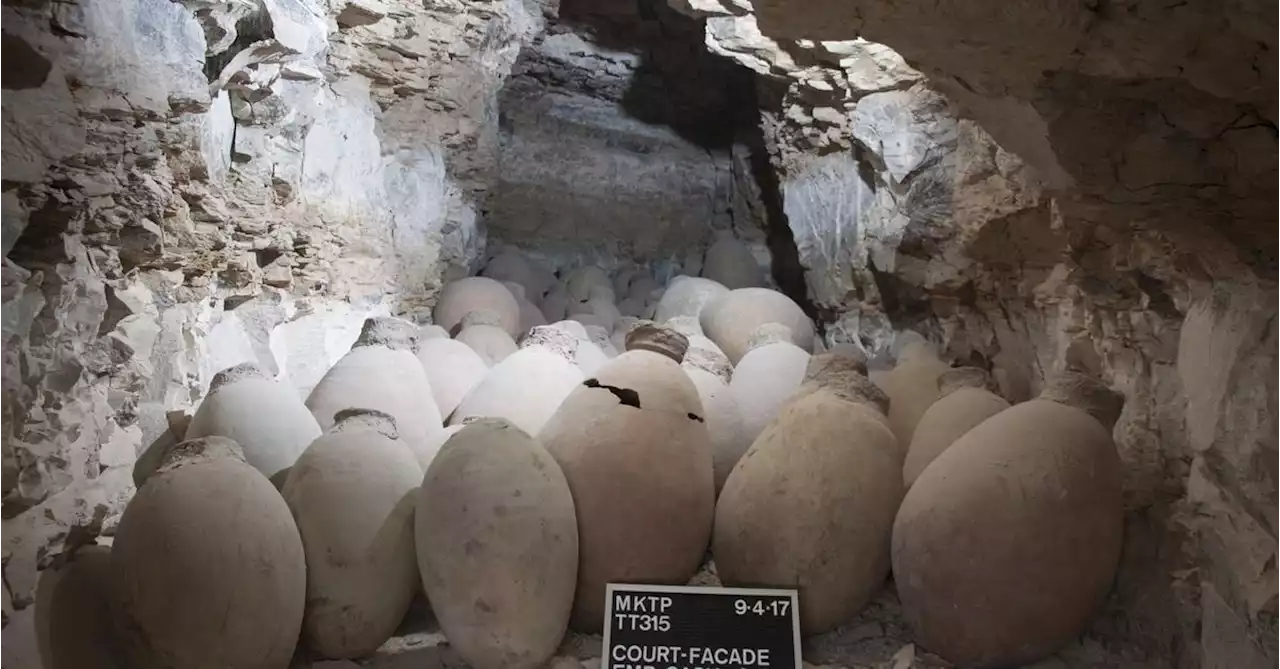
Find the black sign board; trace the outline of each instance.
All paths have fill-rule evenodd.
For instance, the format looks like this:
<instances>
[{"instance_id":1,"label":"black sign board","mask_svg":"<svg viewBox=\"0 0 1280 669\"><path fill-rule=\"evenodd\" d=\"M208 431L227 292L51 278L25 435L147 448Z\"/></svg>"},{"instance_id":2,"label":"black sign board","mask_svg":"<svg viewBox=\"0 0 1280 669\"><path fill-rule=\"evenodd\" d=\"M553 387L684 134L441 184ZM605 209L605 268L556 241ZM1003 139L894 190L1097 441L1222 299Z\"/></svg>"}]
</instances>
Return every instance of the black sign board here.
<instances>
[{"instance_id":1,"label":"black sign board","mask_svg":"<svg viewBox=\"0 0 1280 669\"><path fill-rule=\"evenodd\" d=\"M709 587L610 584L607 588L602 669L802 669L797 591Z\"/></svg>"}]
</instances>

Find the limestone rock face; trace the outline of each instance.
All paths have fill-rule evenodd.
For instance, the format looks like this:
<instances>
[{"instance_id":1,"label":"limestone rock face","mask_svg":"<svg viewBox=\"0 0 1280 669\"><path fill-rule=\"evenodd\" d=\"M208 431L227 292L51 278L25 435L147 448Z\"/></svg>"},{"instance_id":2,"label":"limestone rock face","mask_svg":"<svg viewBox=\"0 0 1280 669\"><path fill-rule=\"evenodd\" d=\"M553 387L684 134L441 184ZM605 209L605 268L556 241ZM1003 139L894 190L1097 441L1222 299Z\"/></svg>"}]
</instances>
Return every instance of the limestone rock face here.
<instances>
[{"instance_id":1,"label":"limestone rock face","mask_svg":"<svg viewBox=\"0 0 1280 669\"><path fill-rule=\"evenodd\" d=\"M130 502L119 526L111 552L115 609L132 659L130 667L200 666L210 664L234 668L286 668L291 660L302 623L306 589L306 564L297 525L282 497L264 476L245 462L236 443L218 436L186 441L167 449L157 469Z\"/></svg>"},{"instance_id":2,"label":"limestone rock face","mask_svg":"<svg viewBox=\"0 0 1280 669\"><path fill-rule=\"evenodd\" d=\"M683 584L697 571L709 542L715 497L710 439L697 389L685 374L664 341L651 341L639 328L628 337L629 350L606 364L573 391L538 436L565 473L577 509L580 551L578 581L571 623L575 630L596 631L602 623L605 586L610 582L639 582ZM683 355L684 342L678 342L678 356Z\"/></svg>"},{"instance_id":3,"label":"limestone rock face","mask_svg":"<svg viewBox=\"0 0 1280 669\"><path fill-rule=\"evenodd\" d=\"M247 462L269 478L275 477L289 468L310 443L321 434L320 426L304 404L288 389L283 387L252 364L246 363L223 371L214 377L208 394L188 426L185 439L195 439L210 436L227 437L239 444ZM148 476L154 466L146 468Z\"/></svg>"},{"instance_id":4,"label":"limestone rock face","mask_svg":"<svg viewBox=\"0 0 1280 669\"><path fill-rule=\"evenodd\" d=\"M780 104L760 116L787 218L814 305L833 314L825 325L828 343L859 342L881 356L902 327L924 328L952 360L989 364L1003 396L1016 403L1034 397L1070 348L1083 343L1097 356L1096 368L1130 398L1115 435L1124 465L1128 520L1149 531L1128 538L1116 595L1087 635L1089 648L1137 647L1155 663L1195 666L1272 666L1278 661L1272 626L1274 569L1253 567L1274 559L1275 476L1244 464L1275 453L1274 392L1254 389L1275 367L1275 234L1268 220L1275 197L1275 139L1260 127L1217 133L1243 114L1275 124L1275 85L1274 60L1254 57L1275 52L1276 13L1269 5L1200 6L1106 17L1081 6L1035 5L1008 11L922 3L742 2L672 2L680 10L704 19L707 47L760 74L761 84L779 91ZM1073 646L1059 656L1069 665L1127 664L1133 660L1089 656ZM963 53L952 47L958 41L983 46ZM1199 192L1204 183L1220 184L1214 194ZM1150 123L1154 109L1171 122Z\"/></svg>"},{"instance_id":5,"label":"limestone rock face","mask_svg":"<svg viewBox=\"0 0 1280 669\"><path fill-rule=\"evenodd\" d=\"M893 436L878 417L888 401L868 380L832 353L815 356L806 378L815 388L791 401L750 447L729 475L717 504L713 553L719 575L725 584L795 588L800 589L801 629L806 635L826 631L851 619L882 586L889 572L890 531L904 491L900 477L901 457Z\"/></svg>"},{"instance_id":6,"label":"limestone rock face","mask_svg":"<svg viewBox=\"0 0 1280 669\"><path fill-rule=\"evenodd\" d=\"M1270 4L1206 3L1100 11L1094 4L979 7L916 2L835 2L672 0L687 22L659 2L618 9L611 3L493 2L478 14L467 3L258 1L229 3L122 0L115 2L15 2L5 5L6 55L16 49L31 71L5 78L3 239L5 664L20 665L39 573L86 536L112 532L135 489L129 471L150 444L176 442L218 370L250 361L304 398L350 347L366 317L398 313L423 322L445 284L483 267L484 252L520 237L531 259L564 255L563 268L640 255L656 277L699 274L710 230L731 227L763 261L757 228L795 239L796 258L773 254L771 278L823 322L824 346L855 343L880 358L903 327L925 331L945 359L990 368L1004 398L1022 402L1038 394L1045 375L1081 340L1096 356L1096 368L1130 399L1114 435L1123 463L1129 532L1115 595L1085 637L1048 662L1078 666L1275 667L1276 474L1266 466L1276 452L1275 203L1275 11ZM726 137L728 111L749 110L746 136ZM586 253L549 243L584 238L603 251ZM615 279L619 308L632 292Z\"/></svg>"},{"instance_id":7,"label":"limestone rock face","mask_svg":"<svg viewBox=\"0 0 1280 669\"><path fill-rule=\"evenodd\" d=\"M490 237L566 257L560 265L563 277L585 265L609 270L631 260L661 270L666 263L679 263L682 272L695 274L712 229L730 226L731 178L726 149L734 139L727 122L750 93L750 80L729 63L706 53L701 26L656 1L643 7L606 7L592 3L548 5L548 30L521 52L510 79L498 98L504 124L497 150L501 166L490 194L486 225ZM629 296L625 285L610 279L618 305ZM588 296L570 287L576 302Z\"/></svg>"},{"instance_id":8,"label":"limestone rock face","mask_svg":"<svg viewBox=\"0 0 1280 669\"><path fill-rule=\"evenodd\" d=\"M480 669L532 669L544 665L559 646L567 628L574 597L578 560L578 533L574 501L563 473L541 443L503 419L483 419L465 426L441 450L426 474L416 500L415 530L422 583L446 637L468 665Z\"/></svg>"},{"instance_id":9,"label":"limestone rock face","mask_svg":"<svg viewBox=\"0 0 1280 669\"><path fill-rule=\"evenodd\" d=\"M1060 374L1039 398L1013 406L971 429L924 470L904 499L893 530L893 571L905 613L923 646L957 664L995 666L1032 662L1047 655L1079 634L1098 610L1112 586L1122 547L1123 515L1120 462L1109 429L1119 417L1124 398L1084 375Z\"/></svg>"},{"instance_id":10,"label":"limestone rock face","mask_svg":"<svg viewBox=\"0 0 1280 669\"><path fill-rule=\"evenodd\" d=\"M412 494L421 482L422 472L410 447L399 439L393 418L385 414L359 409L340 413L336 425L309 446L290 472L281 492L295 519L308 560L306 599L302 638L306 646L325 657L335 659L362 657L372 652L390 637L403 618L416 591L416 567L413 538Z\"/></svg>"},{"instance_id":11,"label":"limestone rock face","mask_svg":"<svg viewBox=\"0 0 1280 669\"><path fill-rule=\"evenodd\" d=\"M181 4L155 0L6 5L4 51L30 64L30 74L5 76L3 237L5 665L26 642L38 573L75 540L113 530L135 488L129 475L138 455L158 441L183 438L167 419L194 412L218 370L251 361L303 398L349 347L369 315L426 316L445 282L471 273L486 243L479 217L497 165L498 110L493 102L519 52L543 29L544 15L534 4L501 3L478 15L459 5L429 8L415 2L320 2L297 0Z\"/></svg>"}]
</instances>

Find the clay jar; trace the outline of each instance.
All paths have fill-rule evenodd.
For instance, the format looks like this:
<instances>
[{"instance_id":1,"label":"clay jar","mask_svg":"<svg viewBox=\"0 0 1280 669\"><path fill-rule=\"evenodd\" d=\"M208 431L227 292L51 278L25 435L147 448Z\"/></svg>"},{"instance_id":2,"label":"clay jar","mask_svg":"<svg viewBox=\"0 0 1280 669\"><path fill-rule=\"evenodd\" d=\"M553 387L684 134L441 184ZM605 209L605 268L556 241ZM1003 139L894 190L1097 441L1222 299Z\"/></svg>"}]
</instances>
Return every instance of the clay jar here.
<instances>
[{"instance_id":1,"label":"clay jar","mask_svg":"<svg viewBox=\"0 0 1280 669\"><path fill-rule=\"evenodd\" d=\"M1008 408L1009 403L989 390L990 378L986 371L978 368L950 368L938 377L939 398L926 411L917 425L904 462L903 474L905 485L909 488L928 465L965 433L988 418Z\"/></svg>"},{"instance_id":2,"label":"clay jar","mask_svg":"<svg viewBox=\"0 0 1280 669\"><path fill-rule=\"evenodd\" d=\"M916 426L924 414L939 396L938 377L951 367L939 359L932 345L914 333L906 333L906 342L899 350L895 367L875 380L890 398L889 421L900 446L905 450L910 446Z\"/></svg>"},{"instance_id":3,"label":"clay jar","mask_svg":"<svg viewBox=\"0 0 1280 669\"><path fill-rule=\"evenodd\" d=\"M580 550L578 581L571 626L586 633L601 629L607 582L685 584L699 567L708 544L714 507L714 490L709 436L696 388L679 366L686 342L680 334L643 325L630 333L627 351L612 360L574 390L538 436L565 472L577 508Z\"/></svg>"},{"instance_id":4,"label":"clay jar","mask_svg":"<svg viewBox=\"0 0 1280 669\"><path fill-rule=\"evenodd\" d=\"M349 352L325 374L305 402L324 431L334 426L334 416L342 410L355 407L378 410L394 417L401 437L415 450L420 448L430 435L442 428L442 421L427 374L416 356L416 326L400 319L381 317L366 320L361 334Z\"/></svg>"},{"instance_id":5,"label":"clay jar","mask_svg":"<svg viewBox=\"0 0 1280 669\"><path fill-rule=\"evenodd\" d=\"M457 332L467 314L477 311L488 311L496 316L500 327L511 337L520 335L520 306L510 291L498 281L487 277L469 277L452 282L445 286L433 311L433 321L451 333Z\"/></svg>"},{"instance_id":6,"label":"clay jar","mask_svg":"<svg viewBox=\"0 0 1280 669\"><path fill-rule=\"evenodd\" d=\"M610 360L610 356L605 353L601 348L591 341L580 341L578 342L577 351L575 357L575 362L585 376L593 375L598 369Z\"/></svg>"},{"instance_id":7,"label":"clay jar","mask_svg":"<svg viewBox=\"0 0 1280 669\"><path fill-rule=\"evenodd\" d=\"M628 297L620 301L617 306L618 311L620 315L620 319L625 318L642 318L646 312L648 306L645 300ZM618 324L615 322L615 330Z\"/></svg>"},{"instance_id":8,"label":"clay jar","mask_svg":"<svg viewBox=\"0 0 1280 669\"><path fill-rule=\"evenodd\" d=\"M616 350L625 350L625 340L630 331L642 324L651 324L651 322L639 318L624 316L615 323L614 331L610 334L610 343Z\"/></svg>"},{"instance_id":9,"label":"clay jar","mask_svg":"<svg viewBox=\"0 0 1280 669\"><path fill-rule=\"evenodd\" d=\"M221 371L214 376L207 395L198 408L187 429L185 439L194 439L210 436L223 436L236 441L248 463L278 483L283 480L284 474L311 441L320 435L321 429L316 420L292 390L277 382L252 363L243 363ZM158 454L149 454L148 461Z\"/></svg>"},{"instance_id":10,"label":"clay jar","mask_svg":"<svg viewBox=\"0 0 1280 669\"><path fill-rule=\"evenodd\" d=\"M523 297L533 304L538 305L556 280L554 274L539 262L526 256L514 248L508 247L503 249L488 261L480 274L500 282L512 282L521 286L524 292Z\"/></svg>"},{"instance_id":11,"label":"clay jar","mask_svg":"<svg viewBox=\"0 0 1280 669\"><path fill-rule=\"evenodd\" d=\"M1110 434L1123 406L1123 398L1088 376L1069 372L1058 375L1037 399L1010 407L969 430L925 468L905 498L893 531L893 570L904 613L920 645L958 665L987 667L1023 665L1053 652L1080 633L1104 601L1114 577L1122 548L1123 510L1120 461Z\"/></svg>"},{"instance_id":12,"label":"clay jar","mask_svg":"<svg viewBox=\"0 0 1280 669\"><path fill-rule=\"evenodd\" d=\"M440 326L432 324L427 324L419 327L418 336L419 342L424 342L433 339L446 339L450 338L449 333Z\"/></svg>"},{"instance_id":13,"label":"clay jar","mask_svg":"<svg viewBox=\"0 0 1280 669\"><path fill-rule=\"evenodd\" d=\"M604 328L606 332L611 331L622 314L613 302L612 291L599 288L592 288L591 297L584 302L569 305L570 318L588 325L597 325ZM584 320L584 316L590 317Z\"/></svg>"},{"instance_id":14,"label":"clay jar","mask_svg":"<svg viewBox=\"0 0 1280 669\"><path fill-rule=\"evenodd\" d=\"M306 587L306 564L298 529L286 503L266 477L245 462L238 445L224 437L206 437L171 445L160 458L159 465L129 503L120 522L110 556L116 616L133 660L128 666L143 669L178 667L221 667L229 669L285 669L292 658L302 622Z\"/></svg>"},{"instance_id":15,"label":"clay jar","mask_svg":"<svg viewBox=\"0 0 1280 669\"><path fill-rule=\"evenodd\" d=\"M626 295L630 298L645 301L649 301L656 291L659 294L664 290L662 285L648 272L641 272L631 278Z\"/></svg>"},{"instance_id":16,"label":"clay jar","mask_svg":"<svg viewBox=\"0 0 1280 669\"><path fill-rule=\"evenodd\" d=\"M460 330L454 339L465 344L478 354L488 367L492 367L516 351L518 347L511 335L502 327L500 320L492 311L473 311L465 316L460 325Z\"/></svg>"},{"instance_id":17,"label":"clay jar","mask_svg":"<svg viewBox=\"0 0 1280 669\"><path fill-rule=\"evenodd\" d=\"M723 230L717 232L717 239L707 248L702 269L702 275L721 284L730 289L761 287L765 285L763 270L746 244L734 237L732 231Z\"/></svg>"},{"instance_id":18,"label":"clay jar","mask_svg":"<svg viewBox=\"0 0 1280 669\"><path fill-rule=\"evenodd\" d=\"M424 448L415 453L423 472L425 472L436 455L446 442L450 438L464 427L462 424L448 426L439 432L435 433L427 442ZM472 420L479 420L479 418L473 418Z\"/></svg>"},{"instance_id":19,"label":"clay jar","mask_svg":"<svg viewBox=\"0 0 1280 669\"><path fill-rule=\"evenodd\" d=\"M482 381L489 369L484 359L463 342L450 339L434 339L420 342L416 355L427 374L435 403L442 416L447 417L455 410L467 393Z\"/></svg>"},{"instance_id":20,"label":"clay jar","mask_svg":"<svg viewBox=\"0 0 1280 669\"><path fill-rule=\"evenodd\" d=\"M827 631L853 618L879 590L889 572L890 530L902 495L901 458L892 434L877 416L883 413L888 399L864 375L860 362L835 354L814 355L809 367L805 388L762 433L730 473L718 500L713 548L718 574L725 585L748 585L799 589L801 631L807 635Z\"/></svg>"},{"instance_id":21,"label":"clay jar","mask_svg":"<svg viewBox=\"0 0 1280 669\"><path fill-rule=\"evenodd\" d=\"M713 361L701 361L693 365L686 359L682 366L697 390L704 412L712 449L715 490L719 493L729 472L751 444L751 440L745 433L741 411L725 381L726 375L722 373Z\"/></svg>"},{"instance_id":22,"label":"clay jar","mask_svg":"<svg viewBox=\"0 0 1280 669\"><path fill-rule=\"evenodd\" d=\"M554 323L550 324L551 328L560 330L570 335L579 340L590 341L590 336L583 324L574 320L561 320Z\"/></svg>"},{"instance_id":23,"label":"clay jar","mask_svg":"<svg viewBox=\"0 0 1280 669\"><path fill-rule=\"evenodd\" d=\"M566 290L562 284L557 282L552 288L543 300L541 307L543 313L547 320L551 322L561 321L567 316L570 299Z\"/></svg>"},{"instance_id":24,"label":"clay jar","mask_svg":"<svg viewBox=\"0 0 1280 669\"><path fill-rule=\"evenodd\" d=\"M727 384L732 377L733 367L721 349L711 340L702 334L701 326L696 317L676 317L667 321L664 325L684 335L688 340L688 349L681 365L687 369L691 366L704 369L721 377ZM787 339L783 335L782 340Z\"/></svg>"},{"instance_id":25,"label":"clay jar","mask_svg":"<svg viewBox=\"0 0 1280 669\"><path fill-rule=\"evenodd\" d=\"M568 296L571 302L583 303L594 297L605 299L612 304L616 299L612 284L606 272L601 268L594 266L583 266L571 271L565 279L565 283Z\"/></svg>"},{"instance_id":26,"label":"clay jar","mask_svg":"<svg viewBox=\"0 0 1280 669\"><path fill-rule=\"evenodd\" d=\"M680 275L673 278L659 300L653 318L655 322L664 323L674 318L684 316L699 317L706 305L727 294L730 290L712 279Z\"/></svg>"},{"instance_id":27,"label":"clay jar","mask_svg":"<svg viewBox=\"0 0 1280 669\"><path fill-rule=\"evenodd\" d=\"M111 589L110 548L103 546L89 545L60 557L58 563L40 572L35 601L35 624L37 641L44 669L82 669L88 667L103 669L126 669L125 655L120 647L111 612Z\"/></svg>"},{"instance_id":28,"label":"clay jar","mask_svg":"<svg viewBox=\"0 0 1280 669\"><path fill-rule=\"evenodd\" d=\"M516 299L519 307L520 319L519 333L523 334L533 327L547 324L546 318L538 306L526 298L527 293L523 285L505 280L502 284L507 287Z\"/></svg>"},{"instance_id":29,"label":"clay jar","mask_svg":"<svg viewBox=\"0 0 1280 669\"><path fill-rule=\"evenodd\" d=\"M307 602L303 626L303 643L324 657L335 659L360 657L374 651L391 636L409 608L417 580L413 531L413 495L423 475L411 450L399 440L393 419L385 413L351 408L339 413L334 427L310 445L292 469L281 493L295 516L307 559Z\"/></svg>"},{"instance_id":30,"label":"clay jar","mask_svg":"<svg viewBox=\"0 0 1280 669\"><path fill-rule=\"evenodd\" d=\"M424 589L448 642L468 665L477 669L536 669L550 660L565 634L573 601L578 561L578 538L574 502L563 473L540 443L503 419L482 419L467 425L444 445L428 470L417 495L416 528L418 562Z\"/></svg>"},{"instance_id":31,"label":"clay jar","mask_svg":"<svg viewBox=\"0 0 1280 669\"><path fill-rule=\"evenodd\" d=\"M464 399L450 419L450 425L463 424L469 417L502 417L531 435L536 435L568 395L585 378L574 362L578 343L577 339L554 326L535 327L523 341L519 350L493 367L483 380Z\"/></svg>"},{"instance_id":32,"label":"clay jar","mask_svg":"<svg viewBox=\"0 0 1280 669\"><path fill-rule=\"evenodd\" d=\"M729 389L742 414L744 435L752 442L778 414L804 380L811 357L809 353L791 343L791 336L786 327L778 324L767 324L757 329L750 341L750 348L734 369Z\"/></svg>"},{"instance_id":33,"label":"clay jar","mask_svg":"<svg viewBox=\"0 0 1280 669\"><path fill-rule=\"evenodd\" d=\"M587 340L596 345L599 349L607 354L612 353L611 357L615 357L617 352L613 347L610 337L609 330L595 325L585 325L583 329L587 332Z\"/></svg>"},{"instance_id":34,"label":"clay jar","mask_svg":"<svg viewBox=\"0 0 1280 669\"><path fill-rule=\"evenodd\" d=\"M807 352L812 351L814 340L814 330L811 322L801 309L789 298L779 292L763 288L744 288L731 291L706 306L701 313L700 318L704 333L718 345L735 366L748 351L751 335L763 324L781 324L790 330L792 343Z\"/></svg>"}]
</instances>

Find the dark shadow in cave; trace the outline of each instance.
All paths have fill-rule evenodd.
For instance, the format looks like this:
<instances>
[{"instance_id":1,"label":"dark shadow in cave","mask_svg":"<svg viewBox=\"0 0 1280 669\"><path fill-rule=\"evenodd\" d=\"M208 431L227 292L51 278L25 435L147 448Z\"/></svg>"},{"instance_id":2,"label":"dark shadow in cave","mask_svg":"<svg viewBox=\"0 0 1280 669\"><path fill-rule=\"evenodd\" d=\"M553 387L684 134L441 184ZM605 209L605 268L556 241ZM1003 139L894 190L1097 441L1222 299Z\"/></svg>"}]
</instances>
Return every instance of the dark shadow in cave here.
<instances>
[{"instance_id":1,"label":"dark shadow in cave","mask_svg":"<svg viewBox=\"0 0 1280 669\"><path fill-rule=\"evenodd\" d=\"M931 302L928 295L920 287L912 285L902 280L891 271L883 270L877 267L874 258L868 258L867 268L874 280L879 296L883 312L889 315L896 329L901 330L909 329L924 332L929 330L928 324L933 315Z\"/></svg>"},{"instance_id":2,"label":"dark shadow in cave","mask_svg":"<svg viewBox=\"0 0 1280 669\"><path fill-rule=\"evenodd\" d=\"M706 50L704 23L678 13L662 0L561 0L558 24L590 37L595 44L614 50L641 54L640 64L620 103L628 114L645 123L669 127L684 139L705 149L723 149L732 145L738 126L751 122L750 113L754 111L752 88L754 75L749 71Z\"/></svg>"},{"instance_id":3,"label":"dark shadow in cave","mask_svg":"<svg viewBox=\"0 0 1280 669\"><path fill-rule=\"evenodd\" d=\"M825 314L809 299L805 272L785 210L779 179L770 160L761 126L757 123L743 126L738 139L749 148L751 174L760 189L761 200L766 212L766 242L771 258L771 275L780 290L798 304L814 322L820 336L824 334L825 324L831 320L831 314ZM763 84L755 88L751 108L753 112L761 108L780 109L785 86L767 86Z\"/></svg>"}]
</instances>

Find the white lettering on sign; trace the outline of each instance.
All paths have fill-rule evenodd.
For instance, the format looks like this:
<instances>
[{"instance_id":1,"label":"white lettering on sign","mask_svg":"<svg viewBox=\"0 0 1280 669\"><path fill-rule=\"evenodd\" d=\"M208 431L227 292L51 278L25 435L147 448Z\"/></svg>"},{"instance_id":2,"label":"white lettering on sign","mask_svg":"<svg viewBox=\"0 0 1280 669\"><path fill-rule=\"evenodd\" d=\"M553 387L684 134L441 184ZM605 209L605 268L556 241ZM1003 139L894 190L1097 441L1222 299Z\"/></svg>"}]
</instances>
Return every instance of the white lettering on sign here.
<instances>
[{"instance_id":1,"label":"white lettering on sign","mask_svg":"<svg viewBox=\"0 0 1280 669\"><path fill-rule=\"evenodd\" d=\"M746 648L711 648L667 646L619 645L611 649L609 666L613 669L717 669L741 669L747 667L770 667L770 650Z\"/></svg>"},{"instance_id":2,"label":"white lettering on sign","mask_svg":"<svg viewBox=\"0 0 1280 669\"><path fill-rule=\"evenodd\" d=\"M615 662L674 663L679 662L681 647L675 646L654 646L620 645L614 647L611 654L612 658Z\"/></svg>"},{"instance_id":3,"label":"white lettering on sign","mask_svg":"<svg viewBox=\"0 0 1280 669\"><path fill-rule=\"evenodd\" d=\"M625 631L664 632L670 631L671 625L669 616L664 614L673 606L673 599L669 596L616 593L614 599L614 618L616 622L616 629Z\"/></svg>"},{"instance_id":4,"label":"white lettering on sign","mask_svg":"<svg viewBox=\"0 0 1280 669\"><path fill-rule=\"evenodd\" d=\"M614 610L621 612L646 613L666 613L674 603L670 596L650 595L643 595L616 593L614 603Z\"/></svg>"},{"instance_id":5,"label":"white lettering on sign","mask_svg":"<svg viewBox=\"0 0 1280 669\"><path fill-rule=\"evenodd\" d=\"M613 616L617 622L616 629L627 631L660 632L670 631L671 625L669 616L663 615L639 614L618 613Z\"/></svg>"},{"instance_id":6,"label":"white lettering on sign","mask_svg":"<svg viewBox=\"0 0 1280 669\"><path fill-rule=\"evenodd\" d=\"M709 666L730 667L769 667L769 649L733 648L688 648L688 662L693 665L705 667Z\"/></svg>"}]
</instances>

